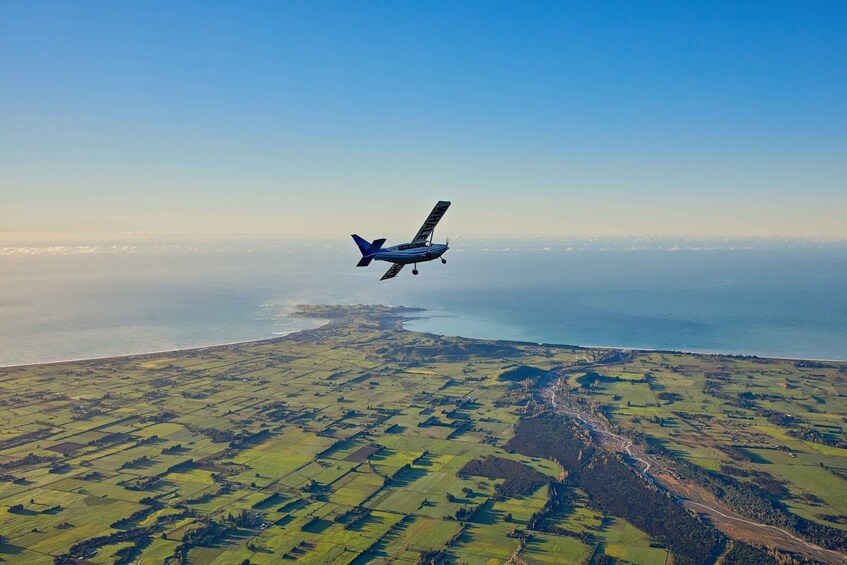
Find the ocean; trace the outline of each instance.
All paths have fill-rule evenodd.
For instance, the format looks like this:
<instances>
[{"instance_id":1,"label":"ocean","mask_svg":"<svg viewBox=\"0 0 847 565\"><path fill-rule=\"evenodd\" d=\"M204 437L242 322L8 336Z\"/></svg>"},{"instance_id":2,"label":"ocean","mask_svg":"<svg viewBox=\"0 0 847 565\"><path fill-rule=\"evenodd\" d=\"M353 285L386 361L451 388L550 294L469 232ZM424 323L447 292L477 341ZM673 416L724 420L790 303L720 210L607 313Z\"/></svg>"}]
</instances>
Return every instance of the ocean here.
<instances>
[{"instance_id":1,"label":"ocean","mask_svg":"<svg viewBox=\"0 0 847 565\"><path fill-rule=\"evenodd\" d=\"M420 265L417 278L407 269L395 280L379 282L385 264L357 269L358 252L349 238L311 240L248 236L108 236L76 239L20 236L0 240L0 366L167 350L267 338L314 326L315 322L290 316L295 306L302 303L375 303L426 308L426 316L409 321L408 328L443 334L537 342L847 360L847 241L818 240L621 238L454 238L445 265L435 262Z\"/></svg>"}]
</instances>

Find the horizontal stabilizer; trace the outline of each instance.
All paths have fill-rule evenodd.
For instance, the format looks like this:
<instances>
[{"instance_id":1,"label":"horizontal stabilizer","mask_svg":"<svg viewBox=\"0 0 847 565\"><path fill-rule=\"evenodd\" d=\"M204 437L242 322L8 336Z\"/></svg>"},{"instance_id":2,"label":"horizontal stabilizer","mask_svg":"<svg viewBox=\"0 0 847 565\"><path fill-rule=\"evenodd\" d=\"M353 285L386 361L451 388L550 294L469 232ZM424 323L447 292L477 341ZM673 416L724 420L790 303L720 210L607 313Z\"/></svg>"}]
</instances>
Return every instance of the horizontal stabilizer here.
<instances>
[{"instance_id":1,"label":"horizontal stabilizer","mask_svg":"<svg viewBox=\"0 0 847 565\"><path fill-rule=\"evenodd\" d=\"M386 240L385 238L377 239L370 243L369 243L361 237L353 233L352 237L357 245L362 255L362 258L357 265L359 267L367 266L371 261L376 253L380 251L382 246Z\"/></svg>"}]
</instances>

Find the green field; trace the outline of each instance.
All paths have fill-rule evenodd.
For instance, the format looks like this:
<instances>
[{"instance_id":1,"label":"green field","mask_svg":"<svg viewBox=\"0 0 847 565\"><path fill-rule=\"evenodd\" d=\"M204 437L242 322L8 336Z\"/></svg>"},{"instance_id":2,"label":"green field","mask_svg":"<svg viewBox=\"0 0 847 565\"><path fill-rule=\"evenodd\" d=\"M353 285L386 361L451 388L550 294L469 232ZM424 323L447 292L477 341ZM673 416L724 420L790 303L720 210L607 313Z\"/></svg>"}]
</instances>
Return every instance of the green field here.
<instances>
[{"instance_id":1,"label":"green field","mask_svg":"<svg viewBox=\"0 0 847 565\"><path fill-rule=\"evenodd\" d=\"M497 496L504 479L457 474L470 461L490 454L518 461L550 480L562 480L563 471L556 463L503 450L536 390L497 377L520 365L548 370L594 358L593 350L440 337L403 331L392 310L379 307L313 308L312 313L333 317L333 323L321 329L264 342L154 355L0 369L0 559L12 563L51 563L58 559L83 558L91 562L277 563L282 559L306 563L419 562L424 552L437 552L437 562L501 564L512 558L531 563L587 563L605 554L623 563L658 564L669 560L668 550L652 546L649 536L619 517L607 516L576 488L549 531L527 531L527 523L549 502L546 486L518 496ZM583 392L604 405L613 424L659 439L688 461L707 467L726 465L765 470L788 491L784 499L794 512L820 522L847 510L846 449L795 438L763 416L702 392L709 372L731 373L720 389L729 396L751 391L754 403L799 416L805 426L825 426L826 434L839 435L844 424L844 366L800 370L791 362L746 360L694 355L646 353L607 368L606 376ZM656 397L662 391L678 393L671 402Z\"/></svg>"},{"instance_id":2,"label":"green field","mask_svg":"<svg viewBox=\"0 0 847 565\"><path fill-rule=\"evenodd\" d=\"M671 353L636 353L624 363L603 367L603 377L589 388L576 389L604 407L604 413L612 424L628 435L642 436L670 450L677 458L701 467L733 476L736 480L766 490L798 515L815 522L842 529L847 525L847 444L844 433L847 423L847 368L845 364ZM570 374L567 387L580 386ZM639 375L642 382L633 382L633 374Z\"/></svg>"}]
</instances>

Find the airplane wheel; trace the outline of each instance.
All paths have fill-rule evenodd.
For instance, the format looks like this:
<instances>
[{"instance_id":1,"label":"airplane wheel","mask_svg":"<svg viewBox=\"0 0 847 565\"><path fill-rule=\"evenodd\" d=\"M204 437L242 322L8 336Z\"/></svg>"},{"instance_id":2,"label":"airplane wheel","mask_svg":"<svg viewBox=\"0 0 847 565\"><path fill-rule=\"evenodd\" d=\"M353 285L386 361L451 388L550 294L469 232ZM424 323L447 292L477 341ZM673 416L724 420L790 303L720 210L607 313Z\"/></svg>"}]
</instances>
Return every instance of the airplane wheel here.
<instances>
[{"instance_id":1,"label":"airplane wheel","mask_svg":"<svg viewBox=\"0 0 847 565\"><path fill-rule=\"evenodd\" d=\"M417 269L413 269L412 274L414 275L418 275L418 271Z\"/></svg>"},{"instance_id":2,"label":"airplane wheel","mask_svg":"<svg viewBox=\"0 0 847 565\"><path fill-rule=\"evenodd\" d=\"M442 258L441 259L442 264L446 264L447 263L446 259Z\"/></svg>"}]
</instances>

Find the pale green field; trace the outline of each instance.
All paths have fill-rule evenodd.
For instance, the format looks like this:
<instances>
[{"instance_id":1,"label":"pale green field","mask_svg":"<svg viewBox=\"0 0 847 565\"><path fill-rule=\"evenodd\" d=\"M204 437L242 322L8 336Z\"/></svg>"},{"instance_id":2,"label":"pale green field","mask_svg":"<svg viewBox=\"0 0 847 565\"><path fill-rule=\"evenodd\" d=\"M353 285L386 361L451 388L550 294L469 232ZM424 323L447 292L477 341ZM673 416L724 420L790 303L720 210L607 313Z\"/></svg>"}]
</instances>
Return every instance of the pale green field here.
<instances>
[{"instance_id":1,"label":"pale green field","mask_svg":"<svg viewBox=\"0 0 847 565\"><path fill-rule=\"evenodd\" d=\"M636 432L658 441L684 459L705 469L721 472L728 465L781 483L786 492L779 499L801 517L844 530L847 524L827 520L825 516L844 516L847 512L847 449L793 437L789 432L808 428L823 433L833 442L844 441L847 424L847 368L843 363L825 363L820 366L808 366L793 360L752 359L705 355L635 352L627 362L603 367L602 374L612 378L600 381L592 390L583 390L605 405L613 423L625 431ZM767 421L770 413L789 414L798 420L794 425L781 425ZM575 372L567 376L569 386L578 387L577 377L585 373ZM649 376L646 383L632 385L634 375ZM755 476L737 476L740 481L754 482ZM658 398L661 393L674 395L669 401Z\"/></svg>"}]
</instances>

